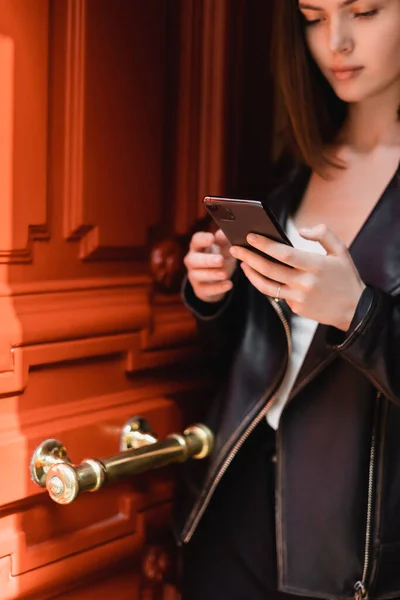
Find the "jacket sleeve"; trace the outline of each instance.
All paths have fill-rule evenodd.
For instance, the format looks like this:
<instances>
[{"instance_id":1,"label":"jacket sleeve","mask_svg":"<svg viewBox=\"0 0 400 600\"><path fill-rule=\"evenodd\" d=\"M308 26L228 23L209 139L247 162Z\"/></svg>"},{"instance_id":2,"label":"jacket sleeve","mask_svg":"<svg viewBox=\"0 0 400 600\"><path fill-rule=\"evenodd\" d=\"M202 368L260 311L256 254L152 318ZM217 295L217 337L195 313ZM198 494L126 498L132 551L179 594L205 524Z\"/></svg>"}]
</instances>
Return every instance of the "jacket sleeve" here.
<instances>
[{"instance_id":1,"label":"jacket sleeve","mask_svg":"<svg viewBox=\"0 0 400 600\"><path fill-rule=\"evenodd\" d=\"M327 339L328 344L336 349L340 356L351 363L365 374L375 387L391 400L400 403L400 297L386 293L374 287L367 286L361 297L349 330L345 333L333 327L328 328Z\"/></svg>"},{"instance_id":2,"label":"jacket sleeve","mask_svg":"<svg viewBox=\"0 0 400 600\"><path fill-rule=\"evenodd\" d=\"M207 303L197 298L189 281L185 279L182 289L182 297L185 304L192 313L196 319L199 338L204 350L204 356L207 366L215 373L221 375L229 368L231 361L244 330L247 308L247 299L249 284L241 269L237 268L232 278L233 288L220 303Z\"/></svg>"}]
</instances>

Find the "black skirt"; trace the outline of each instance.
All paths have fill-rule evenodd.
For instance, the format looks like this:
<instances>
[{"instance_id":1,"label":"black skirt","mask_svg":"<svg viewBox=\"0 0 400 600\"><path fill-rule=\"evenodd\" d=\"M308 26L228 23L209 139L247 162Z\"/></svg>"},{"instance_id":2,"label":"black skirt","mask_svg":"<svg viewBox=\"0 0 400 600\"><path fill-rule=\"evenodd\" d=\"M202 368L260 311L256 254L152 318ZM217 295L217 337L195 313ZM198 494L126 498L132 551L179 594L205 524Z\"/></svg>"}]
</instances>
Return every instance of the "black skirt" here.
<instances>
[{"instance_id":1,"label":"black skirt","mask_svg":"<svg viewBox=\"0 0 400 600\"><path fill-rule=\"evenodd\" d=\"M185 545L183 551L182 590L183 600L282 600L294 597L277 591L277 579L275 533L275 498L274 463L272 459L275 453L275 432L264 419L245 443L223 477L207 510L189 544Z\"/></svg>"}]
</instances>

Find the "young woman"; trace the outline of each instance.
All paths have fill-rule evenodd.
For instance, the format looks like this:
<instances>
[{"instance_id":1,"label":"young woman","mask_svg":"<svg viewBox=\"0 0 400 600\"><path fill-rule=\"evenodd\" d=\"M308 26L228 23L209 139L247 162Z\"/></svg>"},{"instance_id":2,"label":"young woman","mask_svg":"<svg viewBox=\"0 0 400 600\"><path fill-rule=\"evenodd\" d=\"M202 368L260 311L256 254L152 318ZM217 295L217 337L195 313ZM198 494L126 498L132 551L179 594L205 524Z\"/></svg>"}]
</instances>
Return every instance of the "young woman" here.
<instances>
[{"instance_id":1,"label":"young woman","mask_svg":"<svg viewBox=\"0 0 400 600\"><path fill-rule=\"evenodd\" d=\"M295 248L249 234L248 243L265 253L265 258L243 248L230 248L222 233L196 233L185 261L189 276L184 291L185 301L196 316L211 362L221 370L221 386L208 420L216 436L216 447L204 472L199 462L188 476L189 507L182 520L180 535L183 547L183 600L266 600L297 595L312 598L400 598L400 120L400 0L277 0L275 65L286 114L285 135L297 164L284 186L274 191L267 201L279 217ZM270 262L269 255L285 264Z\"/></svg>"}]
</instances>

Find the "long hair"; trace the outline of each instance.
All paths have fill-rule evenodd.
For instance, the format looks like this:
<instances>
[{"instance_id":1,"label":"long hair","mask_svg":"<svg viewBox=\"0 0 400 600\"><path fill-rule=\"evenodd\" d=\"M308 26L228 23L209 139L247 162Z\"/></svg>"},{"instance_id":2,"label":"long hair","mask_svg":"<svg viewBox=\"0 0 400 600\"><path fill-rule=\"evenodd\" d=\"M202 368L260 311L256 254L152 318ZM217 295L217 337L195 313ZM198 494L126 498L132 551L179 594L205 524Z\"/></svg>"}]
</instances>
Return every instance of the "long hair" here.
<instances>
[{"instance_id":1,"label":"long hair","mask_svg":"<svg viewBox=\"0 0 400 600\"><path fill-rule=\"evenodd\" d=\"M328 165L343 166L329 158L324 150L334 141L346 117L347 111L347 104L338 98L318 68L309 51L305 37L305 20L298 7L297 0L275 0L275 8L272 51L273 69L277 86L277 113L279 144L283 150L289 151L293 157L307 165L312 169L321 172Z\"/></svg>"}]
</instances>

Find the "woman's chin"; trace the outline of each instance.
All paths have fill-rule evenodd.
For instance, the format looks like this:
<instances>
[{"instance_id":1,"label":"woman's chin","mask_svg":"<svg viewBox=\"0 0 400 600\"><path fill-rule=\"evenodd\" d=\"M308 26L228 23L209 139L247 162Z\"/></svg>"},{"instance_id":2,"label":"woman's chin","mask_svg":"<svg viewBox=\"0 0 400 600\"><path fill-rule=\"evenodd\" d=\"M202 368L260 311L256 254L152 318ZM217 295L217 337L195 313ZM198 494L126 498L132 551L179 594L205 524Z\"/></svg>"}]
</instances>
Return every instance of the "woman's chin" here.
<instances>
[{"instance_id":1,"label":"woman's chin","mask_svg":"<svg viewBox=\"0 0 400 600\"><path fill-rule=\"evenodd\" d=\"M350 85L347 86L343 85L337 84L332 86L335 93L339 99L347 103L356 103L360 102L366 98L366 94L359 89L355 89L355 87L352 89Z\"/></svg>"}]
</instances>

